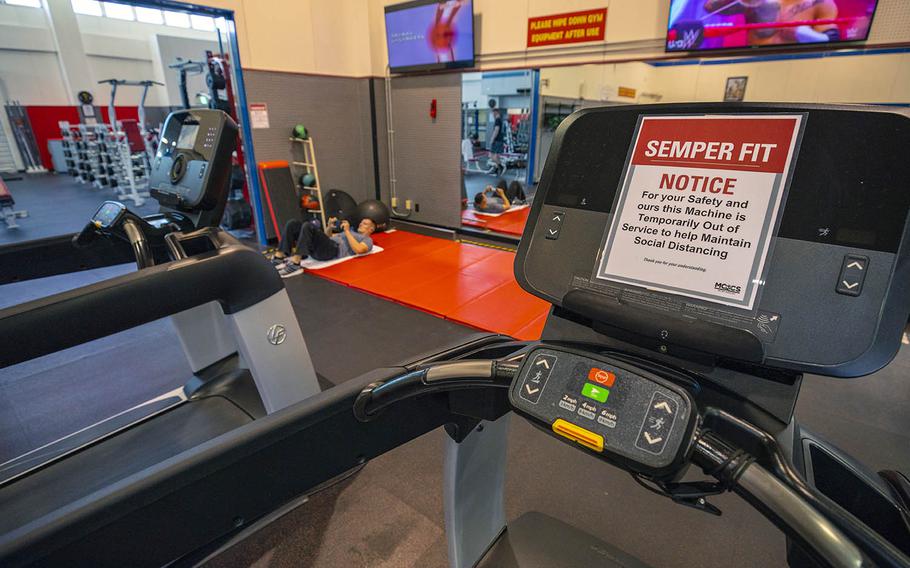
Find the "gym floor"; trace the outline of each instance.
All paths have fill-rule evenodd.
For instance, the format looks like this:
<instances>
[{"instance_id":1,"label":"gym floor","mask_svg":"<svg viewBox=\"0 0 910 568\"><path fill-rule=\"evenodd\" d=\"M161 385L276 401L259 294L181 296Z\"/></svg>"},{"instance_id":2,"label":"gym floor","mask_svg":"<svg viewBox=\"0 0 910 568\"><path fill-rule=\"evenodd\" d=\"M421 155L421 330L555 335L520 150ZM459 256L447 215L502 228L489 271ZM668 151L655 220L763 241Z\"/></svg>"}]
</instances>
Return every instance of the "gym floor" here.
<instances>
[{"instance_id":1,"label":"gym floor","mask_svg":"<svg viewBox=\"0 0 910 568\"><path fill-rule=\"evenodd\" d=\"M21 174L23 179L5 182L15 201L15 209L29 212L28 217L17 220L19 227L15 229L8 229L5 223L0 222L0 245L7 244L77 232L81 230L98 208L103 200L115 200L115 190L108 188L97 188L88 183L82 184L68 174ZM159 204L154 200L148 200L138 208L131 200L125 202L132 211L142 216L157 213Z\"/></svg>"},{"instance_id":2,"label":"gym floor","mask_svg":"<svg viewBox=\"0 0 910 568\"><path fill-rule=\"evenodd\" d=\"M675 505L638 487L627 475L554 440L513 415L508 455L507 516L512 519L531 509L547 513L610 542L649 563L664 566L784 566L784 538L773 526L730 494L712 500L725 512L720 518ZM443 567L446 563L441 481L445 434L439 429L377 459L352 476L309 497L309 501L209 562L208 566L396 566ZM164 320L0 371L0 461L183 384L190 373L170 323ZM312 274L306 274L285 281L322 384L336 385L373 368L397 363L476 336L478 330ZM806 376L796 413L801 422L870 466L910 471L910 415L902 410L910 395L910 347L905 346L888 368L869 377L852 381ZM121 266L0 287L0 305L7 306L133 270L131 266ZM355 356L339 356L338 345L356 346Z\"/></svg>"}]
</instances>

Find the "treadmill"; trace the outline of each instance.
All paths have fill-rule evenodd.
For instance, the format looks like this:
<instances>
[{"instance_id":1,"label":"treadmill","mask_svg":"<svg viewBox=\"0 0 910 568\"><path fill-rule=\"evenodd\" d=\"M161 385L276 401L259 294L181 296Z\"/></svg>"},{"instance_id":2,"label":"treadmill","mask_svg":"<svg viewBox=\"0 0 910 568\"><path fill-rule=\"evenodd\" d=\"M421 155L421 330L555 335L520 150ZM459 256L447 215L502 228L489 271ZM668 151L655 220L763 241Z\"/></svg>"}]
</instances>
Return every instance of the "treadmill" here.
<instances>
[{"instance_id":1,"label":"treadmill","mask_svg":"<svg viewBox=\"0 0 910 568\"><path fill-rule=\"evenodd\" d=\"M153 165L152 194L162 205L160 213L139 218L120 202L105 201L80 233L71 238L73 254L101 245L131 252L138 271L101 282L0 310L0 336L18 338L0 347L0 369L163 318L171 319L193 374L185 385L0 464L0 532L9 535L28 522L101 491L112 490L127 478L224 433L313 395L321 390L298 323L282 280L264 257L217 227L227 199L231 155L238 128L224 112L205 109L171 113ZM122 361L100 361L104 365L130 367Z\"/></svg>"},{"instance_id":2,"label":"treadmill","mask_svg":"<svg viewBox=\"0 0 910 568\"><path fill-rule=\"evenodd\" d=\"M540 342L513 342L487 337L398 367L378 369L218 436L124 480L117 487L23 521L0 538L0 557L5 565L59 565L75 558L91 566L193 566L273 518L274 513L374 458L441 426L448 434L443 487L450 566L645 566L615 543L604 542L557 519L532 513L507 522L503 506L504 460L509 422L520 418L591 457L590 468L617 467L630 473L645 489L666 497L667 506L685 506L718 515L711 496L730 491L739 495L788 536L788 562L793 566L910 566L910 483L900 471L873 472L795 423L793 413L803 372L852 380L885 367L897 352L910 309L908 231L910 161L892 149L910 147L910 112L861 106L674 104L585 109L572 114L558 129L516 258L515 275L523 288L553 304ZM687 208L661 201L660 195L683 195Z\"/></svg>"}]
</instances>

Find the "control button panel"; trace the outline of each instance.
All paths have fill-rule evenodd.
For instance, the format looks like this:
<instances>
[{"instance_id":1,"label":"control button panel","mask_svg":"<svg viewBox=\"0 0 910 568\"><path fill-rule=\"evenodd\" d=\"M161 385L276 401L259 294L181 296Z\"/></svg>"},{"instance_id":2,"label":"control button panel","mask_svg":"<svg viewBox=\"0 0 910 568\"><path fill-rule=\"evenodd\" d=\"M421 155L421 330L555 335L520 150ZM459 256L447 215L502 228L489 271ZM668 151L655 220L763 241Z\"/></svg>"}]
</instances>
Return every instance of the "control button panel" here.
<instances>
[{"instance_id":1,"label":"control button panel","mask_svg":"<svg viewBox=\"0 0 910 568\"><path fill-rule=\"evenodd\" d=\"M836 288L837 293L852 296L859 296L862 290L868 268L869 258L865 256L848 254L844 257Z\"/></svg>"},{"instance_id":2,"label":"control button panel","mask_svg":"<svg viewBox=\"0 0 910 568\"><path fill-rule=\"evenodd\" d=\"M550 214L550 218L545 231L545 238L549 240L554 240L558 239L565 216L565 212L559 211L555 211Z\"/></svg>"},{"instance_id":3,"label":"control button panel","mask_svg":"<svg viewBox=\"0 0 910 568\"><path fill-rule=\"evenodd\" d=\"M685 437L692 433L693 404L688 393L676 385L643 371L637 371L630 364L602 359L595 359L585 354L540 346L529 354L510 391L510 400L517 410L561 437L601 454L608 459L619 457L639 471L654 472L670 466L687 446Z\"/></svg>"}]
</instances>

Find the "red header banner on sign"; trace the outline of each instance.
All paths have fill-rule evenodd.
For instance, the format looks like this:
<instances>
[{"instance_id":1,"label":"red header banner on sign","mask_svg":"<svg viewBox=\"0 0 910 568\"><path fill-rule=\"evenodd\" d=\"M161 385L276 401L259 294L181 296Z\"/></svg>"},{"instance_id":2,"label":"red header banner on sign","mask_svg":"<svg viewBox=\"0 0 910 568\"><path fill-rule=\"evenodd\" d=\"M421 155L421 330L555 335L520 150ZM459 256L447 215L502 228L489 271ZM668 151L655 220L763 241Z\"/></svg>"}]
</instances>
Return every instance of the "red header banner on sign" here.
<instances>
[{"instance_id":1,"label":"red header banner on sign","mask_svg":"<svg viewBox=\"0 0 910 568\"><path fill-rule=\"evenodd\" d=\"M632 158L632 164L639 165L736 170L775 173L783 173L790 154L792 138L797 119L792 117L780 118L770 116L766 118L717 118L710 120L694 120L687 118L652 119L643 122Z\"/></svg>"},{"instance_id":2,"label":"red header banner on sign","mask_svg":"<svg viewBox=\"0 0 910 568\"><path fill-rule=\"evenodd\" d=\"M607 11L606 7L598 9L531 18L528 21L527 47L537 47L551 45L598 41L604 41Z\"/></svg>"}]
</instances>

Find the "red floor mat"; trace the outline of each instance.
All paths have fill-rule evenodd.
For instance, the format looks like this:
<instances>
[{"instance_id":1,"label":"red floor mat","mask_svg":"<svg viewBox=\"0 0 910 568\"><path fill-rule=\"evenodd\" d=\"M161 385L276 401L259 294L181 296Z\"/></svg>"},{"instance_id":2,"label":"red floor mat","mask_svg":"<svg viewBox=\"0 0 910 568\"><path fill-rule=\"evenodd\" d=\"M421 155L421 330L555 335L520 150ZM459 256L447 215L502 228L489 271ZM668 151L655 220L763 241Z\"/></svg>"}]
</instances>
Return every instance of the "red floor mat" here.
<instances>
[{"instance_id":1,"label":"red floor mat","mask_svg":"<svg viewBox=\"0 0 910 568\"><path fill-rule=\"evenodd\" d=\"M476 328L527 340L539 338L549 308L548 304L521 290L514 278L512 265L514 261L514 253L399 231L374 235L374 242L386 249L381 253L358 258L309 273Z\"/></svg>"},{"instance_id":2,"label":"red floor mat","mask_svg":"<svg viewBox=\"0 0 910 568\"><path fill-rule=\"evenodd\" d=\"M549 309L549 304L523 291L513 279L464 305L447 313L446 318L480 329L494 330L512 336L526 328Z\"/></svg>"},{"instance_id":3,"label":"red floor mat","mask_svg":"<svg viewBox=\"0 0 910 568\"><path fill-rule=\"evenodd\" d=\"M482 215L478 215L471 209L466 209L462 211L461 219L463 225L484 229L501 233L518 236L522 235L530 213L530 208L526 208L510 213L506 213L496 217L486 217Z\"/></svg>"}]
</instances>

